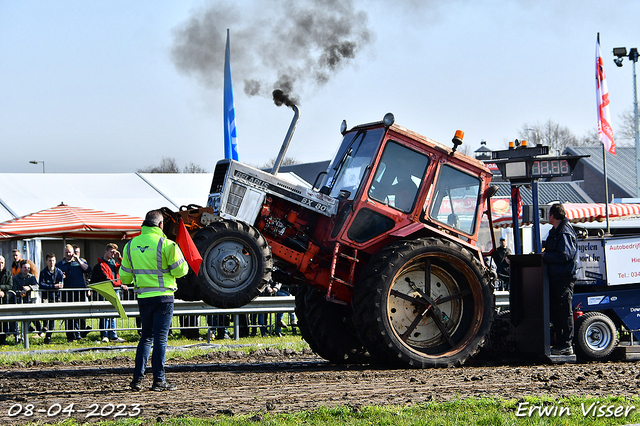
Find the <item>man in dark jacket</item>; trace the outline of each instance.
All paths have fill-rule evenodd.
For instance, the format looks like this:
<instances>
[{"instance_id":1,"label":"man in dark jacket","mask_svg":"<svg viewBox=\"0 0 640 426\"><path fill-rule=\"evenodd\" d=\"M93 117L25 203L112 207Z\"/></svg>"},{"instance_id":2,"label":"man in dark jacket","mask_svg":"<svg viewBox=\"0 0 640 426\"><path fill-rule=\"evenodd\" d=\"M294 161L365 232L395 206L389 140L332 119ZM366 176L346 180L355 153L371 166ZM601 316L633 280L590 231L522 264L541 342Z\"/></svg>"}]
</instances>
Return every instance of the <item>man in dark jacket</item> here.
<instances>
[{"instance_id":1,"label":"man in dark jacket","mask_svg":"<svg viewBox=\"0 0 640 426\"><path fill-rule=\"evenodd\" d=\"M122 257L118 250L118 246L114 243L108 243L106 246L104 256L98 259L98 263L94 266L91 278L93 284L105 281L111 281L116 294L120 299L121 289L127 291L127 286L122 285L119 278L119 272ZM123 343L125 340L117 336L116 327L116 322L115 318L100 318L100 325L102 342L107 343L111 342L118 343ZM101 296L98 300L105 300Z\"/></svg>"},{"instance_id":2,"label":"man in dark jacket","mask_svg":"<svg viewBox=\"0 0 640 426\"><path fill-rule=\"evenodd\" d=\"M6 270L5 265L5 258L0 255L0 304L4 304L9 303L9 293L12 289L12 274ZM0 345L5 345L6 341L7 333L14 330L10 329L9 323L0 323Z\"/></svg>"},{"instance_id":3,"label":"man in dark jacket","mask_svg":"<svg viewBox=\"0 0 640 426\"><path fill-rule=\"evenodd\" d=\"M84 273L91 273L91 267L84 259L75 254L74 248L71 244L66 244L64 252L64 258L58 262L55 266L63 272L64 280L64 289L73 288L79 291L63 291L62 296L62 302L82 302L86 301L87 289ZM80 332L87 333L86 320L82 319L67 320L67 341L72 342L78 340L82 337Z\"/></svg>"},{"instance_id":4,"label":"man in dark jacket","mask_svg":"<svg viewBox=\"0 0 640 426\"><path fill-rule=\"evenodd\" d=\"M39 290L39 285L35 276L30 271L30 263L26 260L21 260L19 264L20 266L20 273L14 276L13 277L13 290L16 294L16 298L23 303L35 303L37 294L36 294ZM41 338L45 337L44 330L42 329L40 321L32 321Z\"/></svg>"},{"instance_id":5,"label":"man in dark jacket","mask_svg":"<svg viewBox=\"0 0 640 426\"><path fill-rule=\"evenodd\" d=\"M502 287L504 287L499 290L509 290L509 269L508 256L512 254L510 250L507 246L505 238L500 238L500 243L492 257L495 263L498 276L502 283Z\"/></svg>"},{"instance_id":6,"label":"man in dark jacket","mask_svg":"<svg viewBox=\"0 0 640 426\"><path fill-rule=\"evenodd\" d=\"M572 298L578 264L578 255L576 233L566 217L565 209L562 204L554 204L549 211L549 223L554 227L549 231L543 256L543 260L547 265L549 279L550 317L556 336L556 344L551 349L551 355L573 355L572 343L574 332L574 326L572 306Z\"/></svg>"},{"instance_id":7,"label":"man in dark jacket","mask_svg":"<svg viewBox=\"0 0 640 426\"><path fill-rule=\"evenodd\" d=\"M56 303L61 301L61 296L60 291L63 287L63 274L61 270L55 266L56 262L56 256L52 253L48 253L45 258L47 267L41 271L39 279L39 284L42 294L42 298L48 300L49 303ZM54 319L44 320L44 325L47 329L46 335L44 341L45 344L49 344L51 341L52 330L54 330L55 323Z\"/></svg>"}]
</instances>

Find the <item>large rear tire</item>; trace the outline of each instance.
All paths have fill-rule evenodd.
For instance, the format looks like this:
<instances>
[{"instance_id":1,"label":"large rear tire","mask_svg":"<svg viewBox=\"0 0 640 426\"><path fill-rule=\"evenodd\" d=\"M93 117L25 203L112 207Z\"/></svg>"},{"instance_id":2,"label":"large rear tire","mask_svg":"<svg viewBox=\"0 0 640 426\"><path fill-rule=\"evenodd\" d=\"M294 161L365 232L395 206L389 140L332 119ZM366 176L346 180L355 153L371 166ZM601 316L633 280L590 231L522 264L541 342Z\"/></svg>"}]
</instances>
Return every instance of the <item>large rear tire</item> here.
<instances>
[{"instance_id":1,"label":"large rear tire","mask_svg":"<svg viewBox=\"0 0 640 426\"><path fill-rule=\"evenodd\" d=\"M409 366L419 368L456 366L462 364L478 352L489 332L494 312L494 298L492 289L483 273L479 261L466 249L449 241L435 238L426 238L391 244L374 256L363 271L355 290L352 302L355 326L366 349L381 363L392 366Z\"/></svg>"},{"instance_id":2,"label":"large rear tire","mask_svg":"<svg viewBox=\"0 0 640 426\"><path fill-rule=\"evenodd\" d=\"M329 355L322 346L318 345L312 335L307 316L307 311L306 298L307 292L312 291L312 289L305 285L298 285L297 292L295 298L295 313L302 338L308 343L311 350L322 358L327 359Z\"/></svg>"},{"instance_id":3,"label":"large rear tire","mask_svg":"<svg viewBox=\"0 0 640 426\"><path fill-rule=\"evenodd\" d=\"M618 343L616 326L608 316L599 312L588 312L579 317L576 322L576 328L575 344L577 353L583 357L590 360L602 360L609 357Z\"/></svg>"},{"instance_id":4,"label":"large rear tire","mask_svg":"<svg viewBox=\"0 0 640 426\"><path fill-rule=\"evenodd\" d=\"M197 279L202 299L205 303L221 308L235 308L243 306L255 299L263 290L270 280L272 267L272 258L271 251L263 235L253 227L241 222L230 220L224 220L211 224L197 232L193 239L203 259Z\"/></svg>"},{"instance_id":5,"label":"large rear tire","mask_svg":"<svg viewBox=\"0 0 640 426\"><path fill-rule=\"evenodd\" d=\"M305 299L305 320L309 336L313 344L309 342L312 350L325 359L336 364L362 364L369 363L371 359L358 337L353 323L351 307L327 301L323 292L311 288L307 288L304 295Z\"/></svg>"}]
</instances>

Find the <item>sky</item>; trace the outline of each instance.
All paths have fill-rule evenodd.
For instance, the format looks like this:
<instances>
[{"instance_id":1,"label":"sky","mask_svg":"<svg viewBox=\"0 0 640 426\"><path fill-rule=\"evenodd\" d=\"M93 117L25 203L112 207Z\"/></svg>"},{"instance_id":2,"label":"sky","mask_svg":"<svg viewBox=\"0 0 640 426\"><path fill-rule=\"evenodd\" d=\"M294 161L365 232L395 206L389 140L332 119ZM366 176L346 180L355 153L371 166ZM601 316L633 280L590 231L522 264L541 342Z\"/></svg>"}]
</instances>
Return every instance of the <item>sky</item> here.
<instances>
[{"instance_id":1,"label":"sky","mask_svg":"<svg viewBox=\"0 0 640 426\"><path fill-rule=\"evenodd\" d=\"M340 142L339 125L344 118L350 126L380 120L388 112L394 113L397 124L448 145L457 129L465 131L464 142L473 153L484 139L490 149L504 149L524 126L553 120L581 137L596 129L595 64L596 37L599 32L610 97L614 133L621 122L620 114L633 108L632 63L626 58L623 67L614 66L613 47L640 47L640 1L551 0L244 0L232 2L199 0L75 1L0 0L0 172L40 173L44 160L46 173L130 172L160 164L162 157L174 158L180 168L192 162L211 172L223 155L223 69L225 36L229 28L239 160L257 166L277 156L294 112L285 106L277 107L271 98L271 89L282 88L298 101L301 116L287 155L301 162L329 160Z\"/></svg>"}]
</instances>

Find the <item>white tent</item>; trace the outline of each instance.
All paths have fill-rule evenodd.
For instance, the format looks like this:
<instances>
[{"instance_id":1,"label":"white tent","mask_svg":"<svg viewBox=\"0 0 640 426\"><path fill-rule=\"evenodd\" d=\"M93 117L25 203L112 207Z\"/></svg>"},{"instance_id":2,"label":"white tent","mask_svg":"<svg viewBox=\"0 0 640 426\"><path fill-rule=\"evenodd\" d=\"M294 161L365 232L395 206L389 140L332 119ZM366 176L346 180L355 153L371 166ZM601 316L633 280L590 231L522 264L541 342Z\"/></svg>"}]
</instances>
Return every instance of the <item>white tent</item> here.
<instances>
[{"instance_id":1,"label":"white tent","mask_svg":"<svg viewBox=\"0 0 640 426\"><path fill-rule=\"evenodd\" d=\"M177 211L180 207L192 204L206 206L212 179L212 173L168 173L164 174L146 173L74 173L0 173L0 222L24 216L31 213L51 208L62 203L72 206L142 217L150 210L165 207ZM299 183L305 182L293 173L279 173L280 177Z\"/></svg>"},{"instance_id":2,"label":"white tent","mask_svg":"<svg viewBox=\"0 0 640 426\"><path fill-rule=\"evenodd\" d=\"M64 204L140 217L144 217L147 211L166 206L176 211L181 205L194 204L205 205L212 178L211 174L147 174L125 173L110 174L36 173L30 174L0 173L0 222L19 217L64 203Z\"/></svg>"}]
</instances>

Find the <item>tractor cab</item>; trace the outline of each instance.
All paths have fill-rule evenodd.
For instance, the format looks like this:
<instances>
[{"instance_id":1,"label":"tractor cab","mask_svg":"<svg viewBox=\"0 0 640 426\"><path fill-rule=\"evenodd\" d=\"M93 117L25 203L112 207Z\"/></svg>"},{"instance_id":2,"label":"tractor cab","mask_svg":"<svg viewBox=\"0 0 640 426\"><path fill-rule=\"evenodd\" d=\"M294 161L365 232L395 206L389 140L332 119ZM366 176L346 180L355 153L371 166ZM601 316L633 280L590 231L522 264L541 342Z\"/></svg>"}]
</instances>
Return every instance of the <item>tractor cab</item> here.
<instances>
[{"instance_id":1,"label":"tractor cab","mask_svg":"<svg viewBox=\"0 0 640 426\"><path fill-rule=\"evenodd\" d=\"M387 114L383 121L355 127L348 131L343 121L343 139L335 157L328 168L325 181L320 192L339 200L338 213L330 225L319 230L326 233L323 239L327 242L335 241L367 251L374 252L386 243L389 234L401 237L421 232L427 234L427 227L435 229L472 245L476 243L482 210L486 200L484 193L492 177L484 165L476 160L460 154L451 149L394 124L393 114Z\"/></svg>"}]
</instances>

